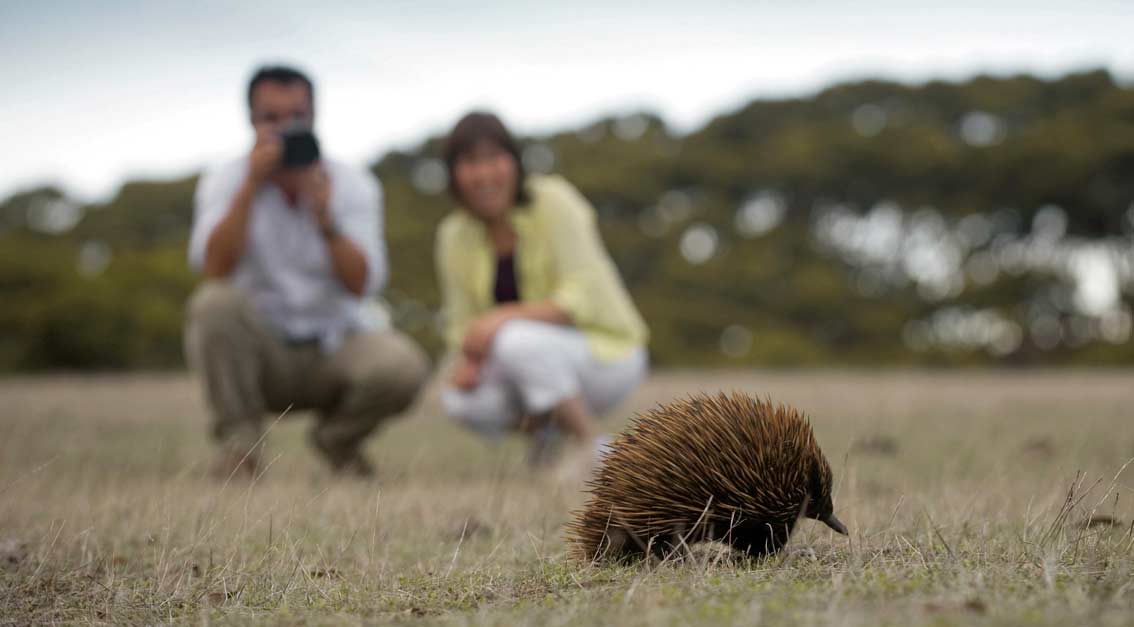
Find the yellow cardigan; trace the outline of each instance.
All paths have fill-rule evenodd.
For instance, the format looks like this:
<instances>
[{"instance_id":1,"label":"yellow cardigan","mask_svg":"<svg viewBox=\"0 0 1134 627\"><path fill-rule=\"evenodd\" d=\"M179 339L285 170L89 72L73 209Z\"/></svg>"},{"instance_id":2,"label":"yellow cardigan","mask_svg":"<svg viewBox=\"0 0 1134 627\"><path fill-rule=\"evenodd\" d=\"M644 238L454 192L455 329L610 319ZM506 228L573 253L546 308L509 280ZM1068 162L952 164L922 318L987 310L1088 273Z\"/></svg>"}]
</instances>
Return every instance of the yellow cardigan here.
<instances>
[{"instance_id":1,"label":"yellow cardigan","mask_svg":"<svg viewBox=\"0 0 1134 627\"><path fill-rule=\"evenodd\" d=\"M595 212L587 200L561 176L531 176L526 180L531 202L509 212L516 235L516 271L521 302L552 301L568 313L575 327L583 333L595 357L602 361L619 360L647 342L648 330L620 278L602 242L595 223ZM435 248L435 262L441 287L443 312L446 322L446 340L450 351L458 351L468 323L495 306L493 293L496 263L496 255L483 223L459 207L447 216L438 227Z\"/></svg>"}]
</instances>

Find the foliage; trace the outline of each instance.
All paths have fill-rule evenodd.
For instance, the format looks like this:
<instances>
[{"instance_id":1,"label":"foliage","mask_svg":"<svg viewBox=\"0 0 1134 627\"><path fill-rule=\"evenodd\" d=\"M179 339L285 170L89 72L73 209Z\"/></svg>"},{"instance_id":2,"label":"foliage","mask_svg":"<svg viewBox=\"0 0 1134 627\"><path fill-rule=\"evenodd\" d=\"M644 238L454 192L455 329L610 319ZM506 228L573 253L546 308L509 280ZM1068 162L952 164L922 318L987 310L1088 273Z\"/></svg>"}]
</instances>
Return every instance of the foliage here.
<instances>
[{"instance_id":1,"label":"foliage","mask_svg":"<svg viewBox=\"0 0 1134 627\"><path fill-rule=\"evenodd\" d=\"M1118 86L1107 72L1095 71L1049 80L1020 76L912 86L876 81L838 85L807 98L753 102L682 135L651 114L602 119L580 129L524 141L545 163L577 185L598 209L603 237L653 332L651 351L657 365L828 365L833 364L1130 363L1130 309L1134 280L1134 89ZM180 310L195 281L183 263L195 178L169 182L127 183L110 202L82 208L79 224L47 235L36 211L68 199L57 189L30 190L0 203L0 284L6 305L0 312L0 369L171 366L179 364ZM432 264L433 229L453 204L443 189L422 180L439 153L439 138L430 138L414 150L389 152L372 166L385 187L392 278L386 295L398 322L435 354L438 298ZM896 244L907 258L865 260L820 238L821 224L840 210L868 221L893 206L907 230L920 222L935 224L940 237L956 243L963 218L974 216L993 225L988 237L957 247L952 279L936 285L909 271L909 242ZM1066 305L1075 287L1066 265L1073 256L1097 243L1126 254L1116 262L1121 291L1109 322ZM974 281L965 273L976 258L1003 260L1013 245L1033 260L1037 220L1051 207L1063 221L1054 256L1063 266L998 269L992 281ZM940 321L950 311L991 313L1003 319L1001 347L958 340ZM784 211L762 230L745 232L737 226L739 208L762 194L776 199ZM681 252L691 238L711 241L707 257L694 259ZM1052 319L1062 340L1046 346L1032 336ZM727 328L740 343L725 350Z\"/></svg>"}]
</instances>

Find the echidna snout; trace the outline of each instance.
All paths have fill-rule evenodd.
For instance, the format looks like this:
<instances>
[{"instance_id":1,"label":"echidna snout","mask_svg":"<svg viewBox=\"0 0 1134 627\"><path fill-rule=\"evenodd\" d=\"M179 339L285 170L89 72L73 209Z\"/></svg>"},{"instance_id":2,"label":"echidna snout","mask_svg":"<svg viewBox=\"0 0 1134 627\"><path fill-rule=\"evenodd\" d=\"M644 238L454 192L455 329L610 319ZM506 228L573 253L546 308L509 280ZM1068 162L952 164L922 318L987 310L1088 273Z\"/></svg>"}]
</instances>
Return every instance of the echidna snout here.
<instances>
[{"instance_id":1,"label":"echidna snout","mask_svg":"<svg viewBox=\"0 0 1134 627\"><path fill-rule=\"evenodd\" d=\"M833 511L833 505L829 494L813 511L810 507L805 514L807 518L811 518L823 523L839 534L844 535L849 535L848 529L835 515Z\"/></svg>"},{"instance_id":2,"label":"echidna snout","mask_svg":"<svg viewBox=\"0 0 1134 627\"><path fill-rule=\"evenodd\" d=\"M843 535L849 535L846 526L835 516L831 492L832 475L825 459L819 459L817 464L812 470L810 481L810 491L808 504L803 516L822 522L836 532Z\"/></svg>"},{"instance_id":3,"label":"echidna snout","mask_svg":"<svg viewBox=\"0 0 1134 627\"><path fill-rule=\"evenodd\" d=\"M819 520L841 535L850 535L845 525L832 513Z\"/></svg>"}]
</instances>

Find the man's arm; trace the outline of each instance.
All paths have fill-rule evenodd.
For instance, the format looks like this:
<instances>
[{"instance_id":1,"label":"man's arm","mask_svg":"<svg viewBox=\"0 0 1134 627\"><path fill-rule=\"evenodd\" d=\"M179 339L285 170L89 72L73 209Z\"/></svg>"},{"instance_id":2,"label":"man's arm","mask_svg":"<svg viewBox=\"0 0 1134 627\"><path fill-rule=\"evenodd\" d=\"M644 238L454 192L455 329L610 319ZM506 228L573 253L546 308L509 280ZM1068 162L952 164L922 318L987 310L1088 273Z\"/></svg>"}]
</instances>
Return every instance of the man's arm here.
<instances>
[{"instance_id":1,"label":"man's arm","mask_svg":"<svg viewBox=\"0 0 1134 627\"><path fill-rule=\"evenodd\" d=\"M332 226L329 229L321 226L336 276L348 291L358 296L364 295L368 272L368 265L364 255L353 242Z\"/></svg>"},{"instance_id":2,"label":"man's arm","mask_svg":"<svg viewBox=\"0 0 1134 627\"><path fill-rule=\"evenodd\" d=\"M262 134L258 139L249 156L247 174L233 197L224 216L213 229L206 241L202 272L208 278L224 278L232 273L243 256L251 213L252 202L257 191L271 173L277 168L282 155L282 143L274 134Z\"/></svg>"},{"instance_id":3,"label":"man's arm","mask_svg":"<svg viewBox=\"0 0 1134 627\"><path fill-rule=\"evenodd\" d=\"M337 278L347 290L358 296L362 296L366 293L369 265L366 255L340 228L331 209L331 181L323 165L316 165L309 170L305 184L305 195L328 250L334 272ZM354 207L351 211L364 211L373 208L363 207ZM355 198L347 198L346 202L360 202ZM360 236L365 237L367 233L356 233L356 237Z\"/></svg>"},{"instance_id":4,"label":"man's arm","mask_svg":"<svg viewBox=\"0 0 1134 627\"><path fill-rule=\"evenodd\" d=\"M202 272L204 276L211 278L223 278L232 273L243 254L247 235L247 228L251 212L251 203L256 191L251 182L246 178L235 195L224 217L214 228L207 241Z\"/></svg>"}]
</instances>

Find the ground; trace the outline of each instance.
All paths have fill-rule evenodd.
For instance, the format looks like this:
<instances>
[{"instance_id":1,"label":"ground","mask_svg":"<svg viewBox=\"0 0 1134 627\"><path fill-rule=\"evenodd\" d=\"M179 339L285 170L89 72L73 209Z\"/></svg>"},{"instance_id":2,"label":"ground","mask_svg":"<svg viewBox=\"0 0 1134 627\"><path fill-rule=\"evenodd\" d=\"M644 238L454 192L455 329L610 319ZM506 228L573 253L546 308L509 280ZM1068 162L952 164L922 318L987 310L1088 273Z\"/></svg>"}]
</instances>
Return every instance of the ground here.
<instances>
[{"instance_id":1,"label":"ground","mask_svg":"<svg viewBox=\"0 0 1134 627\"><path fill-rule=\"evenodd\" d=\"M977 372L728 372L657 373L606 425L616 430L632 412L692 391L740 389L794 404L807 413L836 474L835 511L852 531L847 539L812 521L802 521L785 552L764 561L737 564L706 548L685 559L617 566L568 562L562 526L585 496L578 486L528 472L519 441L490 446L442 420L431 397L376 438L368 449L381 466L379 483L333 480L303 445L304 415L274 421L268 438L270 467L259 482L218 483L205 477L213 452L206 438L206 417L194 383L182 374L0 379L0 623L233 623L516 625L810 624L873 625L1134 624L1134 468L1121 472L1134 456L1134 371Z\"/></svg>"}]
</instances>

